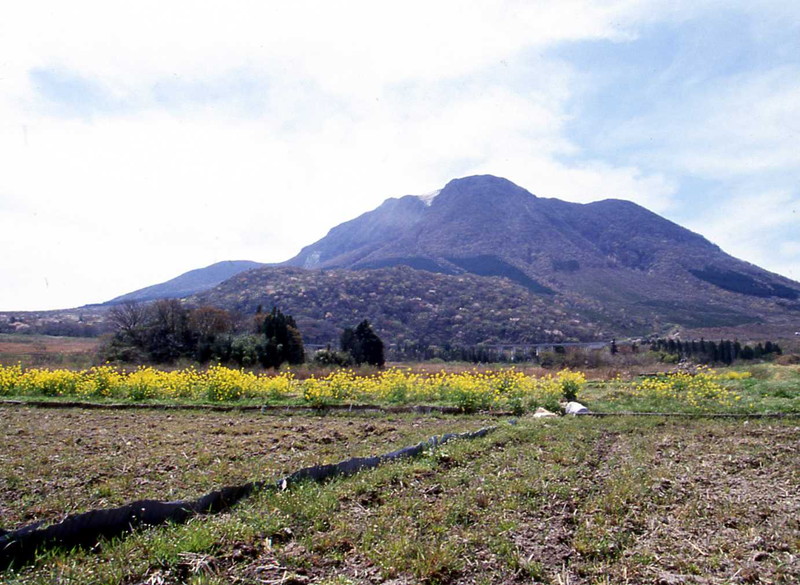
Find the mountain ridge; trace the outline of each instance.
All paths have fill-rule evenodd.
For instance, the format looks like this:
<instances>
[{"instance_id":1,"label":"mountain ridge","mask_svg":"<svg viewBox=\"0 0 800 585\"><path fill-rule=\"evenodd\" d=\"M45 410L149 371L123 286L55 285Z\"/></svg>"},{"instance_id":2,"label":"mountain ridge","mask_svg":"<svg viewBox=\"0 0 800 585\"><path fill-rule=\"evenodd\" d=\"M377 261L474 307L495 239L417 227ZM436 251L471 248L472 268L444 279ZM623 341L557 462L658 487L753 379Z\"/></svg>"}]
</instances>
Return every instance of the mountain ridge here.
<instances>
[{"instance_id":1,"label":"mountain ridge","mask_svg":"<svg viewBox=\"0 0 800 585\"><path fill-rule=\"evenodd\" d=\"M488 257L496 258L496 275L503 275L513 268L544 289L572 290L591 295L604 286L600 281L609 281L609 269L632 269L667 281L688 280L696 286L710 284L728 290L745 294L751 289L792 300L800 298L800 284L730 256L709 240L632 202L613 198L581 204L536 196L505 179L484 175L452 180L427 204L414 195L387 200L375 209L333 228L324 238L302 249L298 255L281 264L311 268L337 268L360 269L402 264L429 271L455 274L474 271L468 265L480 257L483 274L489 272ZM628 278L626 284L645 298L652 295L651 286L639 279ZM616 294L619 301L627 295ZM606 273L592 276L591 271ZM393 217L400 208L401 217Z\"/></svg>"},{"instance_id":2,"label":"mountain ridge","mask_svg":"<svg viewBox=\"0 0 800 585\"><path fill-rule=\"evenodd\" d=\"M498 343L515 328L486 324L495 318L528 323L533 334L551 338L589 340L604 336L663 332L675 327L732 326L747 323L794 323L800 316L800 284L728 255L709 240L630 201L612 198L581 204L537 196L503 178L481 175L450 180L442 189L426 196L407 195L387 199L374 209L332 228L325 237L307 246L284 263L239 272L186 298L190 304L212 304L244 312L274 305L292 313L315 342L360 316L372 319L379 330L400 340L412 338L414 326L426 330L425 336L443 344L447 339L419 322L409 311L422 311L429 323L440 323L442 330L455 339ZM426 279L449 291L453 302L430 297ZM472 306L481 314L477 322L460 313ZM421 306L409 305L402 295L422 301ZM516 332L518 338L530 341L528 332ZM538 318L529 318L525 312L539 311ZM507 314L507 306L513 306L518 316ZM487 306L485 298L505 305Z\"/></svg>"},{"instance_id":3,"label":"mountain ridge","mask_svg":"<svg viewBox=\"0 0 800 585\"><path fill-rule=\"evenodd\" d=\"M141 302L155 300L163 298L182 298L209 289L243 271L266 266L262 263L246 260L237 261L223 261L183 273L175 278L121 295L103 303L105 305L111 305L129 302Z\"/></svg>"},{"instance_id":4,"label":"mountain ridge","mask_svg":"<svg viewBox=\"0 0 800 585\"><path fill-rule=\"evenodd\" d=\"M690 310L674 305L628 307L608 306L595 300L569 294L538 293L505 277L476 275L467 273L455 275L428 272L405 266L394 266L377 269L305 269L297 267L270 267L244 272L209 290L190 297L187 301L194 306L209 305L223 307L240 314L254 314L258 307L276 306L295 318L306 342L320 344L335 343L342 329L367 318L382 338L389 344L417 343L438 345L519 344L608 340L614 337L639 337L652 333L654 321L665 318L691 326L734 326L759 321L756 317L732 309L705 304ZM703 317L698 319L698 307Z\"/></svg>"}]
</instances>

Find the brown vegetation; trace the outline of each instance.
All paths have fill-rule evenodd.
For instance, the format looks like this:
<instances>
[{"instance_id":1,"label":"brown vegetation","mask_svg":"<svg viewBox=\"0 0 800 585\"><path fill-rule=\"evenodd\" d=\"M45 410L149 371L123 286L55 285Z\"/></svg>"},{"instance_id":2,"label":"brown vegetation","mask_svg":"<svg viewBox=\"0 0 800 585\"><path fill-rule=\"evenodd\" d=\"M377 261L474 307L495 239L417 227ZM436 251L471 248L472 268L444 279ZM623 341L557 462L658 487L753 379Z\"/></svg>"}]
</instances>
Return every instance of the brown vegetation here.
<instances>
[{"instance_id":1,"label":"brown vegetation","mask_svg":"<svg viewBox=\"0 0 800 585\"><path fill-rule=\"evenodd\" d=\"M33 366L49 365L83 367L93 362L99 342L98 338L80 337L59 337L40 335L28 335L0 334L0 364L7 365L13 365L17 363Z\"/></svg>"}]
</instances>

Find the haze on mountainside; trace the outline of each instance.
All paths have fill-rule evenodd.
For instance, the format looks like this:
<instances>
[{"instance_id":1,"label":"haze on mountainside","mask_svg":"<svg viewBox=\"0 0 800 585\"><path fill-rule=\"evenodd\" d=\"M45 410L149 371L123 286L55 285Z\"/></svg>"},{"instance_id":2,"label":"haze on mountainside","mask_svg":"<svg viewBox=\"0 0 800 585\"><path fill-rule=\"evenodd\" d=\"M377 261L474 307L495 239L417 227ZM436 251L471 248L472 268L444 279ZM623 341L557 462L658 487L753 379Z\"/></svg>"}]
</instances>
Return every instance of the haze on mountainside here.
<instances>
[{"instance_id":1,"label":"haze on mountainside","mask_svg":"<svg viewBox=\"0 0 800 585\"><path fill-rule=\"evenodd\" d=\"M633 203L610 199L582 205L535 196L506 179L484 175L452 180L436 194L390 198L376 209L333 228L324 238L304 248L298 255L279 266L266 266L244 272L252 265L229 263L230 278L223 280L217 264L191 273L196 286L189 301L194 304L211 304L246 313L274 305L295 315L309 341L323 342L335 337L335 329L366 316L390 339L407 338L421 327L427 339L442 343L452 339L464 343L604 338L613 335L642 335L674 325L690 327L766 322L785 323L797 318L800 307L800 284L730 256L708 240ZM125 295L113 301L188 295L185 275L172 281ZM516 325L480 330L488 322L499 319ZM214 274L203 280L204 269ZM427 315L421 323L413 315Z\"/></svg>"}]
</instances>

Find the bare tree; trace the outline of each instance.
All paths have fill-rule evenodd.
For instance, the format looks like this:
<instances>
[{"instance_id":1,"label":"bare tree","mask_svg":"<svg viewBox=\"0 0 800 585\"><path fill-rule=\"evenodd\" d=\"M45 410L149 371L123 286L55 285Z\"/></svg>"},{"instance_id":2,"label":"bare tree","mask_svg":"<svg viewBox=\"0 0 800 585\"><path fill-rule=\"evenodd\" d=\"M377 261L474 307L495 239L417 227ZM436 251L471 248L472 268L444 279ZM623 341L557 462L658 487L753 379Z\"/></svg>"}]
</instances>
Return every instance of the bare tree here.
<instances>
[{"instance_id":1,"label":"bare tree","mask_svg":"<svg viewBox=\"0 0 800 585\"><path fill-rule=\"evenodd\" d=\"M189 315L189 328L202 339L209 339L216 335L230 331L233 325L233 320L231 314L226 310L208 306L202 306L191 311Z\"/></svg>"},{"instance_id":2,"label":"bare tree","mask_svg":"<svg viewBox=\"0 0 800 585\"><path fill-rule=\"evenodd\" d=\"M138 340L146 324L148 316L147 306L134 301L126 301L111 308L108 315L108 320L117 330L121 334L133 340Z\"/></svg>"},{"instance_id":3,"label":"bare tree","mask_svg":"<svg viewBox=\"0 0 800 585\"><path fill-rule=\"evenodd\" d=\"M171 362L190 351L192 344L191 336L188 326L188 312L178 299L160 299L149 304L149 310L146 340L147 350L152 360L158 363Z\"/></svg>"}]
</instances>

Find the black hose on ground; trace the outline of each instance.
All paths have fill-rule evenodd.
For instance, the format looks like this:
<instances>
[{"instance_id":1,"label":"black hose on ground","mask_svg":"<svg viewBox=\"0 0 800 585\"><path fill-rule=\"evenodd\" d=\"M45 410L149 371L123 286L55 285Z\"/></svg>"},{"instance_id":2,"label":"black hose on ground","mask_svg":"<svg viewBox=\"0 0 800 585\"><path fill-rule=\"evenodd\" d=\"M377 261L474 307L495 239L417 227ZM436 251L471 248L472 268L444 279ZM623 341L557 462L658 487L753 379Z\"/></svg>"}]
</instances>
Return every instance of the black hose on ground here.
<instances>
[{"instance_id":1,"label":"black hose on ground","mask_svg":"<svg viewBox=\"0 0 800 585\"><path fill-rule=\"evenodd\" d=\"M426 441L379 456L350 458L335 464L319 465L303 468L275 482L259 481L236 486L225 487L196 499L165 502L154 500L140 500L116 508L95 510L68 516L60 522L50 525L42 521L11 531L0 530L0 570L30 562L38 552L48 548L94 547L101 538L110 539L143 527L160 525L168 522L181 523L196 515L217 513L228 509L254 492L269 489L283 490L302 481L321 482L336 476L350 476L362 470L375 468L382 463L419 456L427 449L434 448L453 439L471 439L483 437L497 427L486 427L477 431L431 437Z\"/></svg>"}]
</instances>

